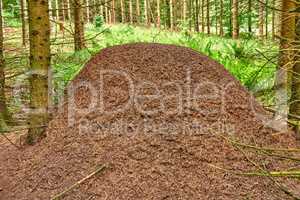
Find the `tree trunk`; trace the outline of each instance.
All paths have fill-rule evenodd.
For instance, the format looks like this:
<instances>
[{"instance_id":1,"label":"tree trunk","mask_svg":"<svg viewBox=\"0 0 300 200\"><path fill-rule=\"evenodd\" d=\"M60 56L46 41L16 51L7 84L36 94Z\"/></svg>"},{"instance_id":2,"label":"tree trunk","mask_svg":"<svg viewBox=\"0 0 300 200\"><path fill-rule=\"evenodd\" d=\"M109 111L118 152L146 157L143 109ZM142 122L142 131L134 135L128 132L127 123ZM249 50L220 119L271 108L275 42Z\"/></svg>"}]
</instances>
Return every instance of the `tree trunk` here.
<instances>
[{"instance_id":1,"label":"tree trunk","mask_svg":"<svg viewBox=\"0 0 300 200\"><path fill-rule=\"evenodd\" d=\"M275 35L280 37L281 33L281 12L279 11L275 11ZM281 9L282 5L282 0L276 0L275 3L275 7L279 9Z\"/></svg>"},{"instance_id":2,"label":"tree trunk","mask_svg":"<svg viewBox=\"0 0 300 200\"><path fill-rule=\"evenodd\" d=\"M295 8L295 4L293 0L283 0L281 10L283 11L281 17L281 30L280 51L278 63L278 69L276 73L275 87L276 89L275 99L276 105L276 109L279 113L279 116L275 116L281 119L287 116L289 107L288 104L288 97L290 93L291 83L291 72L293 69L293 59L294 53L292 44L294 40L295 36L295 15L288 12Z\"/></svg>"},{"instance_id":3,"label":"tree trunk","mask_svg":"<svg viewBox=\"0 0 300 200\"><path fill-rule=\"evenodd\" d=\"M199 0L196 0L195 3L196 4L195 7L195 31L198 32L199 32Z\"/></svg>"},{"instance_id":4,"label":"tree trunk","mask_svg":"<svg viewBox=\"0 0 300 200\"><path fill-rule=\"evenodd\" d=\"M251 33L252 33L252 15L251 17L252 11L252 0L248 0L248 32Z\"/></svg>"},{"instance_id":5,"label":"tree trunk","mask_svg":"<svg viewBox=\"0 0 300 200\"><path fill-rule=\"evenodd\" d=\"M232 23L233 27L232 38L234 39L238 39L239 35L239 31L238 16L238 0L233 0L232 9Z\"/></svg>"},{"instance_id":6,"label":"tree trunk","mask_svg":"<svg viewBox=\"0 0 300 200\"><path fill-rule=\"evenodd\" d=\"M203 34L205 31L205 27L204 12L205 0L202 0L201 7L201 19L202 27L201 25L202 29Z\"/></svg>"},{"instance_id":7,"label":"tree trunk","mask_svg":"<svg viewBox=\"0 0 300 200\"><path fill-rule=\"evenodd\" d=\"M259 2L259 36L262 40L264 36L264 6L263 2L264 3L263 0L261 0L262 2Z\"/></svg>"},{"instance_id":8,"label":"tree trunk","mask_svg":"<svg viewBox=\"0 0 300 200\"><path fill-rule=\"evenodd\" d=\"M265 36L267 40L268 38L268 7L269 6L265 6ZM265 0L266 4L267 5L268 5L268 0Z\"/></svg>"},{"instance_id":9,"label":"tree trunk","mask_svg":"<svg viewBox=\"0 0 300 200\"><path fill-rule=\"evenodd\" d=\"M70 0L67 0L67 11L69 18L67 19L71 20L72 16L71 11L71 7Z\"/></svg>"},{"instance_id":10,"label":"tree trunk","mask_svg":"<svg viewBox=\"0 0 300 200\"><path fill-rule=\"evenodd\" d=\"M5 71L4 73L5 67L5 63L3 51L4 50L3 39L4 41L3 34L3 19L2 10L1 8L0 11L0 131L3 131L7 129L7 123L6 123L10 118L6 103L5 90ZM2 8L2 0L0 0L0 7Z\"/></svg>"},{"instance_id":11,"label":"tree trunk","mask_svg":"<svg viewBox=\"0 0 300 200\"><path fill-rule=\"evenodd\" d=\"M140 22L140 4L139 0L136 0L136 17L137 19L136 20L139 25Z\"/></svg>"},{"instance_id":12,"label":"tree trunk","mask_svg":"<svg viewBox=\"0 0 300 200\"><path fill-rule=\"evenodd\" d=\"M160 28L161 24L160 9L160 0L157 0L157 27Z\"/></svg>"},{"instance_id":13,"label":"tree trunk","mask_svg":"<svg viewBox=\"0 0 300 200\"><path fill-rule=\"evenodd\" d=\"M290 112L291 114L296 116L300 116L300 50L299 46L300 36L300 17L297 17L296 23L296 27L295 31L296 35L295 52L295 56L293 70L292 78L291 97ZM300 120L293 119L291 119L295 121L297 125L294 128L295 132L296 130L297 138L299 138L300 137L299 132L300 134Z\"/></svg>"},{"instance_id":14,"label":"tree trunk","mask_svg":"<svg viewBox=\"0 0 300 200\"><path fill-rule=\"evenodd\" d=\"M107 25L109 22L109 18L108 5L109 4L105 3L105 20Z\"/></svg>"},{"instance_id":15,"label":"tree trunk","mask_svg":"<svg viewBox=\"0 0 300 200\"><path fill-rule=\"evenodd\" d=\"M40 139L45 136L45 128L47 124L48 120L48 73L50 66L50 61L51 57L50 50L50 23L48 9L48 1L42 0L28 0L29 20L30 49L30 67L31 71L29 80L30 82L30 108L31 108L29 116L29 128L27 138L27 143L32 144Z\"/></svg>"},{"instance_id":16,"label":"tree trunk","mask_svg":"<svg viewBox=\"0 0 300 200\"><path fill-rule=\"evenodd\" d=\"M215 8L215 19L216 17L215 24L215 34L218 35L218 11L217 0L214 0Z\"/></svg>"},{"instance_id":17,"label":"tree trunk","mask_svg":"<svg viewBox=\"0 0 300 200\"><path fill-rule=\"evenodd\" d=\"M89 6L89 0L85 0L86 2L86 6L85 4L86 10L86 18L88 23L90 23L90 6L89 8L90 4Z\"/></svg>"},{"instance_id":18,"label":"tree trunk","mask_svg":"<svg viewBox=\"0 0 300 200\"><path fill-rule=\"evenodd\" d=\"M116 20L115 7L115 0L112 0L111 5L111 23L115 24Z\"/></svg>"},{"instance_id":19,"label":"tree trunk","mask_svg":"<svg viewBox=\"0 0 300 200\"><path fill-rule=\"evenodd\" d=\"M174 28L174 22L173 7L173 0L169 0L170 14L170 29L173 30Z\"/></svg>"},{"instance_id":20,"label":"tree trunk","mask_svg":"<svg viewBox=\"0 0 300 200\"><path fill-rule=\"evenodd\" d=\"M129 11L130 23L133 24L133 9L132 0L129 0Z\"/></svg>"},{"instance_id":21,"label":"tree trunk","mask_svg":"<svg viewBox=\"0 0 300 200\"><path fill-rule=\"evenodd\" d=\"M60 13L59 10L59 5L58 0L55 0L55 6L56 16L56 20L59 20Z\"/></svg>"},{"instance_id":22,"label":"tree trunk","mask_svg":"<svg viewBox=\"0 0 300 200\"><path fill-rule=\"evenodd\" d=\"M187 8L187 4L186 0L183 0L183 22L186 23L186 16Z\"/></svg>"},{"instance_id":23,"label":"tree trunk","mask_svg":"<svg viewBox=\"0 0 300 200\"><path fill-rule=\"evenodd\" d=\"M144 10L145 24L148 25L149 25L148 14L148 4L147 0L144 0Z\"/></svg>"},{"instance_id":24,"label":"tree trunk","mask_svg":"<svg viewBox=\"0 0 300 200\"><path fill-rule=\"evenodd\" d=\"M121 22L124 23L125 23L125 13L124 4L124 0L120 0L121 15Z\"/></svg>"},{"instance_id":25,"label":"tree trunk","mask_svg":"<svg viewBox=\"0 0 300 200\"><path fill-rule=\"evenodd\" d=\"M20 10L22 26L22 42L23 46L26 46L26 24L25 15L24 4L24 0L20 0L20 5L21 9Z\"/></svg>"},{"instance_id":26,"label":"tree trunk","mask_svg":"<svg viewBox=\"0 0 300 200\"><path fill-rule=\"evenodd\" d=\"M223 0L220 0L220 18L219 19L220 23L219 21L220 26L219 24L220 28L220 36L223 36L224 35L223 22L224 8Z\"/></svg>"},{"instance_id":27,"label":"tree trunk","mask_svg":"<svg viewBox=\"0 0 300 200\"><path fill-rule=\"evenodd\" d=\"M64 9L64 5L62 0L58 0L58 5L59 11L58 9L59 13L59 20L61 21L65 21Z\"/></svg>"},{"instance_id":28,"label":"tree trunk","mask_svg":"<svg viewBox=\"0 0 300 200\"><path fill-rule=\"evenodd\" d=\"M79 51L85 48L84 35L84 29L83 12L82 6L83 4L82 0L74 0L74 22L75 30L74 39L75 51Z\"/></svg>"},{"instance_id":29,"label":"tree trunk","mask_svg":"<svg viewBox=\"0 0 300 200\"><path fill-rule=\"evenodd\" d=\"M272 39L275 40L275 11L276 10L272 9ZM275 2L277 1L273 0L272 3L272 5L275 5Z\"/></svg>"},{"instance_id":30,"label":"tree trunk","mask_svg":"<svg viewBox=\"0 0 300 200\"><path fill-rule=\"evenodd\" d=\"M207 19L207 34L210 34L210 11L209 13L210 5L210 0L207 0L207 2L206 9L207 7L206 12L206 19L207 17L206 21Z\"/></svg>"}]
</instances>

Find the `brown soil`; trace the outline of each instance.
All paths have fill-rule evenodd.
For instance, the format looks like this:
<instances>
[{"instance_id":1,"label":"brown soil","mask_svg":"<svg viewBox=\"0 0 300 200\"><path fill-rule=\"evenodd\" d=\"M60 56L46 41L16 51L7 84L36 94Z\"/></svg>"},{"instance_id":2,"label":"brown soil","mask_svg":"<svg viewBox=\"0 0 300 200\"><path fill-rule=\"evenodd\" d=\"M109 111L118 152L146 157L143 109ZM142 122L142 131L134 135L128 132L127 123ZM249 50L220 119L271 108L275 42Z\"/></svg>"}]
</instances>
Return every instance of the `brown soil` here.
<instances>
[{"instance_id":1,"label":"brown soil","mask_svg":"<svg viewBox=\"0 0 300 200\"><path fill-rule=\"evenodd\" d=\"M241 176L212 167L212 165L240 172L257 170L253 163L263 166L267 170L287 169L296 166L294 162L272 156L262 155L248 149L234 146L223 138L230 137L241 142L259 146L288 148L297 146L294 138L291 133L280 133L266 126L254 113L270 117L241 84L218 63L190 49L170 45L148 44L129 44L105 49L89 61L72 83L75 85L87 80L93 87L93 92L84 86L78 88L75 93L75 101L74 106L67 97L47 129L48 137L36 145L17 150L5 141L0 140L0 199L49 199L88 175L100 165L104 164L108 167L99 174L89 179L65 195L64 199L198 199L292 199L268 178ZM130 84L123 76L111 73L101 74L105 69L121 71L131 77L135 95L157 95L156 84L161 96L139 98L135 101L138 107L132 104L123 112L112 114L108 112L122 107L129 99ZM91 96L104 100L103 105L98 102L93 107L92 112L87 113L72 112L73 107L86 108L91 102ZM275 179L282 182L296 195L300 195L300 183L290 179ZM189 91L197 91L198 97L189 102ZM183 97L182 103L183 111L180 113L180 96L181 92ZM70 117L74 113L74 124L68 124ZM156 111L151 113L140 112L141 110ZM186 77L189 69L191 78ZM164 106L164 110L159 106L162 102ZM66 91L71 91L71 84ZM109 129L108 125L116 125ZM294 153L294 157L300 156Z\"/></svg>"}]
</instances>

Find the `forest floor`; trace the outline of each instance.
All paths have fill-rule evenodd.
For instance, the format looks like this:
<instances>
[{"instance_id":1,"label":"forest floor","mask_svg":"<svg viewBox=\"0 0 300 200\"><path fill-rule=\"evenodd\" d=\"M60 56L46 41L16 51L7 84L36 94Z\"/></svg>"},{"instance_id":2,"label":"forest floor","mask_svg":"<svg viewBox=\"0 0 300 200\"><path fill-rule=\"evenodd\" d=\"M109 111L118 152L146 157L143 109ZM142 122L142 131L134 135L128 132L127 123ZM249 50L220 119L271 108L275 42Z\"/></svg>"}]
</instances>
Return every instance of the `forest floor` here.
<instances>
[{"instance_id":1,"label":"forest floor","mask_svg":"<svg viewBox=\"0 0 300 200\"><path fill-rule=\"evenodd\" d=\"M295 170L299 173L300 151L300 145L290 130L278 130L278 124L269 123L274 119L233 76L221 65L215 61L190 49L178 46L140 43L129 45L110 47L103 50L92 58L69 84L77 86L86 80L92 87L78 87L74 94L74 98L64 98L47 130L47 137L35 146L25 146L17 148L0 138L0 199L109 199L268 199L272 200L297 199L300 195L299 174L292 175ZM94 97L105 100L95 104L91 110L87 110ZM140 90L134 90L134 101L126 106L132 95L131 90L132 85ZM101 79L102 70L110 72ZM14 135L8 135L12 140L16 143ZM119 108L121 112L112 112ZM71 86L65 89L71 90Z\"/></svg>"}]
</instances>

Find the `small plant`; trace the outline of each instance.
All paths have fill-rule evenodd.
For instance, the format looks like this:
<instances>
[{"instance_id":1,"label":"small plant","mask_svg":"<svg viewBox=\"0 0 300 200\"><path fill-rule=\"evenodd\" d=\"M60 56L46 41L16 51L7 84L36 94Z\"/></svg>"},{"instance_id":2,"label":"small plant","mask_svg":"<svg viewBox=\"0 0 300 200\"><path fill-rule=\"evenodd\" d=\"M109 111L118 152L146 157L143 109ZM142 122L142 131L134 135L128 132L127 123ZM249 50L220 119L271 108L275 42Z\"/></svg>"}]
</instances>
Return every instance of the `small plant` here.
<instances>
[{"instance_id":1,"label":"small plant","mask_svg":"<svg viewBox=\"0 0 300 200\"><path fill-rule=\"evenodd\" d=\"M102 27L104 24L104 20L102 15L98 16L96 16L95 19L95 27L98 28L102 28Z\"/></svg>"}]
</instances>

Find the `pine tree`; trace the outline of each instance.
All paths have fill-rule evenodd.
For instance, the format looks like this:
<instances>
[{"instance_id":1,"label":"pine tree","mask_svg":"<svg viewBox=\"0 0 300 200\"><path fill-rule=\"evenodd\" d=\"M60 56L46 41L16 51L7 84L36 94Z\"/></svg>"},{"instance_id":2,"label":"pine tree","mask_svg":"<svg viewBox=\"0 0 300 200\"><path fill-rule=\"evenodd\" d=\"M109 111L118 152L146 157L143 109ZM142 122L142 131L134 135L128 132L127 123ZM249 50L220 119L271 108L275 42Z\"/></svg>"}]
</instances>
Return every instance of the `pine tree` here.
<instances>
[{"instance_id":1,"label":"pine tree","mask_svg":"<svg viewBox=\"0 0 300 200\"><path fill-rule=\"evenodd\" d=\"M238 39L239 33L238 15L238 0L233 0L232 9L232 25L233 29L232 36L233 39Z\"/></svg>"},{"instance_id":2,"label":"pine tree","mask_svg":"<svg viewBox=\"0 0 300 200\"><path fill-rule=\"evenodd\" d=\"M5 74L4 70L5 68L5 64L3 52L4 47L3 42L3 19L2 10L1 8L0 11L0 131L7 129L7 123L6 123L10 118L7 107L6 103L5 90ZM0 7L2 8L2 0L0 0Z\"/></svg>"},{"instance_id":3,"label":"pine tree","mask_svg":"<svg viewBox=\"0 0 300 200\"><path fill-rule=\"evenodd\" d=\"M25 15L24 2L25 4L24 0L20 0L20 13L22 25L22 42L23 46L26 46L26 24Z\"/></svg>"},{"instance_id":4,"label":"pine tree","mask_svg":"<svg viewBox=\"0 0 300 200\"><path fill-rule=\"evenodd\" d=\"M74 43L75 51L77 51L81 50L85 48L84 35L84 23L82 13L83 15L82 7L83 3L82 0L74 0L74 28L75 26Z\"/></svg>"},{"instance_id":5,"label":"pine tree","mask_svg":"<svg viewBox=\"0 0 300 200\"><path fill-rule=\"evenodd\" d=\"M48 8L48 1L44 0L28 0L29 20L30 51L30 69L31 71L29 79L30 85L30 106L31 110L29 116L29 128L27 138L27 143L32 144L40 139L45 136L45 126L47 125L48 119L48 72L50 65L50 24Z\"/></svg>"},{"instance_id":6,"label":"pine tree","mask_svg":"<svg viewBox=\"0 0 300 200\"><path fill-rule=\"evenodd\" d=\"M223 0L220 0L220 15L219 19L220 33L219 32L220 36L222 36L224 35L223 22L224 8Z\"/></svg>"},{"instance_id":7,"label":"pine tree","mask_svg":"<svg viewBox=\"0 0 300 200\"><path fill-rule=\"evenodd\" d=\"M264 4L263 0L260 0L263 2L259 2L259 36L262 40L264 36Z\"/></svg>"},{"instance_id":8,"label":"pine tree","mask_svg":"<svg viewBox=\"0 0 300 200\"><path fill-rule=\"evenodd\" d=\"M294 42L295 34L295 15L289 12L295 8L295 2L292 0L283 0L281 10L283 11L281 17L281 32L280 47L280 51L278 63L278 69L276 73L275 86L276 92L275 96L276 106L277 106L276 110L280 113L279 118L283 118L283 116L287 116L289 107L287 104L288 100L288 95L290 94L291 84L291 73L293 69L293 60L294 54L293 47L292 43ZM289 111L293 112L293 107L291 107Z\"/></svg>"},{"instance_id":9,"label":"pine tree","mask_svg":"<svg viewBox=\"0 0 300 200\"><path fill-rule=\"evenodd\" d=\"M206 4L207 2L206 6L207 10L206 8L206 14L207 28L207 34L210 34L210 9L209 11L210 7L210 0L207 0Z\"/></svg>"},{"instance_id":10,"label":"pine tree","mask_svg":"<svg viewBox=\"0 0 300 200\"><path fill-rule=\"evenodd\" d=\"M160 28L161 24L160 8L160 0L156 0L157 2L156 1L157 9L157 27Z\"/></svg>"}]
</instances>

